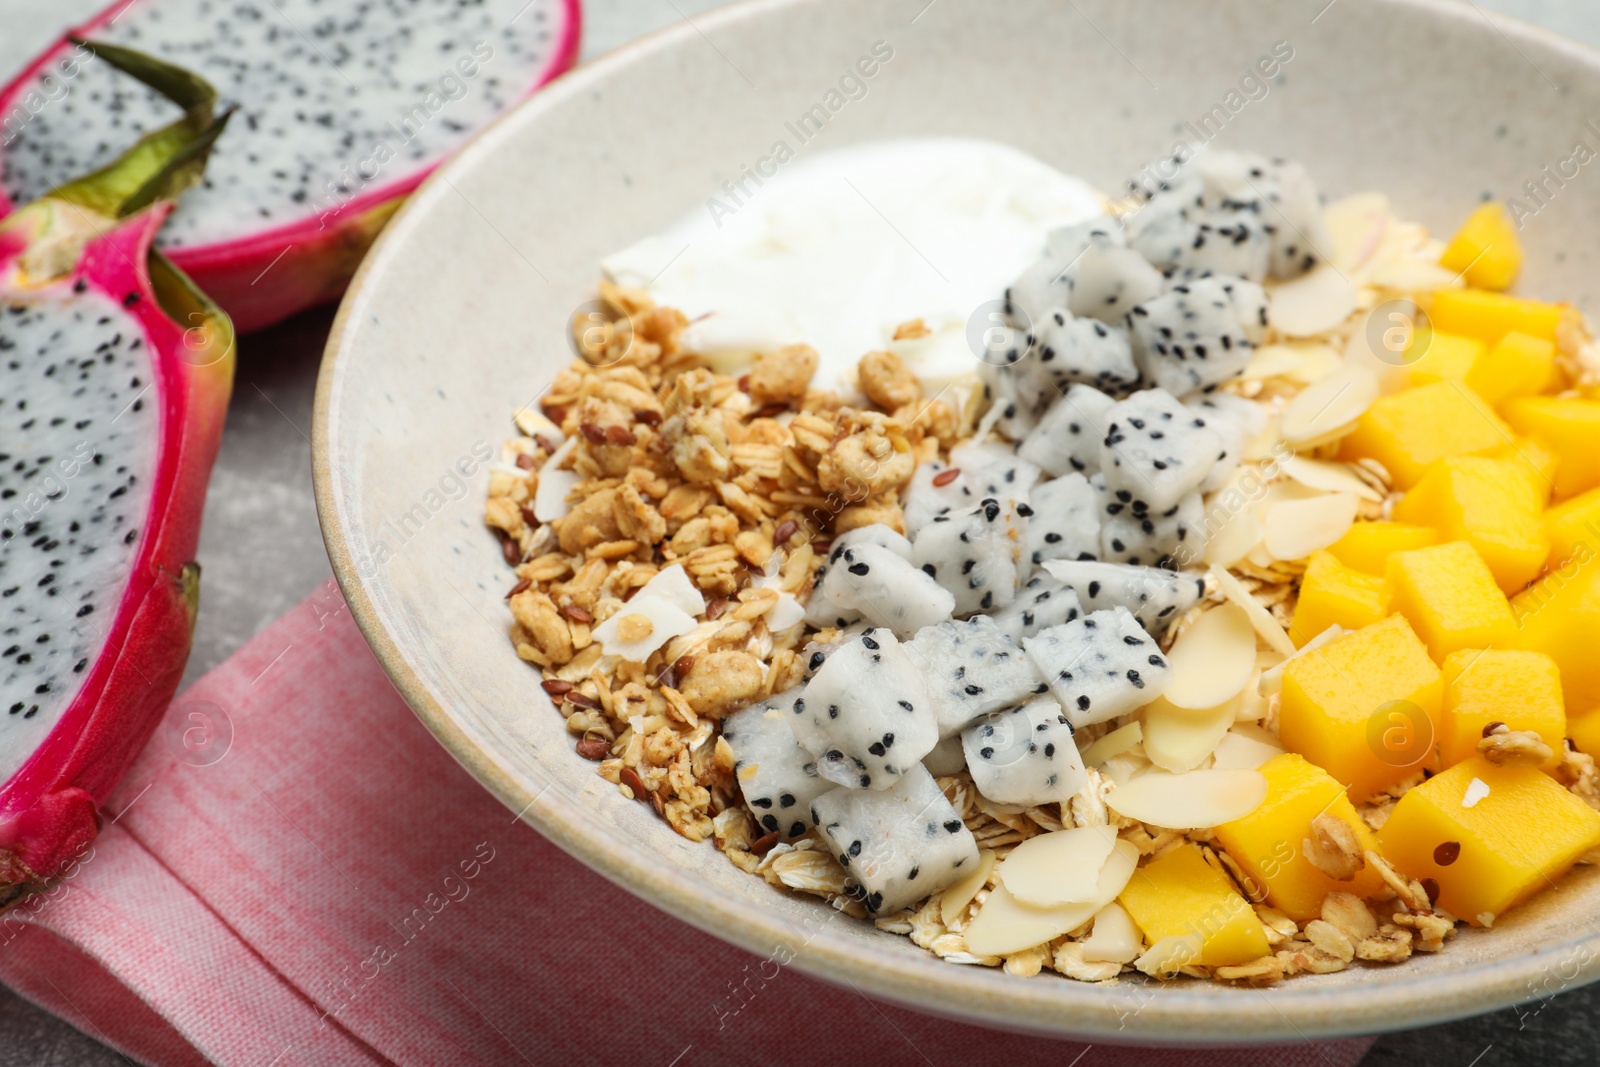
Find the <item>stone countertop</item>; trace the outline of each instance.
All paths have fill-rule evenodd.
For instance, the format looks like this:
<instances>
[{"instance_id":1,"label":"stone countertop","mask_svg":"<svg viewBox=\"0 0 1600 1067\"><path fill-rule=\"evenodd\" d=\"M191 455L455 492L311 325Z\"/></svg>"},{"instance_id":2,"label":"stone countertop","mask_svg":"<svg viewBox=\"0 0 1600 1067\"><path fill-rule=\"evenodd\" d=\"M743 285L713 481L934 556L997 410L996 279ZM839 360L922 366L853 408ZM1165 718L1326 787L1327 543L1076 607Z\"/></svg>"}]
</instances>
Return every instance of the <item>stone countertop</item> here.
<instances>
[{"instance_id":1,"label":"stone countertop","mask_svg":"<svg viewBox=\"0 0 1600 1067\"><path fill-rule=\"evenodd\" d=\"M223 445L210 488L199 555L206 575L200 621L186 681L203 674L331 575L316 519L310 472L310 426L317 368L333 311L324 308L244 339ZM1574 1065L1600 1062L1600 984L1519 1008L1436 1027L1384 1036L1376 1043L1362 1067L1516 1067L1521 1064ZM100 1067L128 1062L119 1054L0 988L0 1067ZM640 35L718 5L721 0L587 0L582 59L590 59ZM0 0L0 69L11 70L69 23L104 7L104 0ZM1600 5L1580 0L1485 0L1472 6L1506 12L1600 48Z\"/></svg>"}]
</instances>

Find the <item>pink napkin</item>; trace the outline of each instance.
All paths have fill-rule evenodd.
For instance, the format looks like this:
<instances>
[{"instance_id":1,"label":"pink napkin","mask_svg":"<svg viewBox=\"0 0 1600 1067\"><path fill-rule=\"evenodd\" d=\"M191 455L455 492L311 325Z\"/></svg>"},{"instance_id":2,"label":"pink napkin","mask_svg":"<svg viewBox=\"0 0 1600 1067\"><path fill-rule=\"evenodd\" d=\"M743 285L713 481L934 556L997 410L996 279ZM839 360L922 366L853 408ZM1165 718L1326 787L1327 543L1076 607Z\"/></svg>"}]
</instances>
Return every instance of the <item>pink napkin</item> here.
<instances>
[{"instance_id":1,"label":"pink napkin","mask_svg":"<svg viewBox=\"0 0 1600 1067\"><path fill-rule=\"evenodd\" d=\"M1012 1065L1229 1065L1351 1067L1371 1043L1363 1039L1244 1051L1148 1051L1003 1035L886 1005L755 958L665 916L569 859L480 788L425 731L382 675L331 581L177 699L162 728L114 799L103 834L67 880L0 918L0 981L138 1061L161 1065L498 1064L591 1063L690 1067L698 1064L1005 1062ZM740 1005L731 989L759 977Z\"/></svg>"}]
</instances>

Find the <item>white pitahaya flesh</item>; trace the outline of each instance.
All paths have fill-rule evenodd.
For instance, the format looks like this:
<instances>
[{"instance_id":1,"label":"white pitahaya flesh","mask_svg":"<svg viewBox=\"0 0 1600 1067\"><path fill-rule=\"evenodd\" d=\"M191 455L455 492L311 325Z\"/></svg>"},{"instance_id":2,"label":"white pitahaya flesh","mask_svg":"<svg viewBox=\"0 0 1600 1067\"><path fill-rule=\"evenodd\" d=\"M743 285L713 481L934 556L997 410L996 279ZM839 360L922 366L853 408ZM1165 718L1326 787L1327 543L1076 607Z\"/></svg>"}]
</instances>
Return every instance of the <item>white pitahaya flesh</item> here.
<instances>
[{"instance_id":1,"label":"white pitahaya flesh","mask_svg":"<svg viewBox=\"0 0 1600 1067\"><path fill-rule=\"evenodd\" d=\"M884 790L915 767L939 740L938 727L924 679L892 633L874 627L841 643L829 654L794 703L790 723L796 740L816 757L818 772L829 781L854 789Z\"/></svg>"},{"instance_id":2,"label":"white pitahaya flesh","mask_svg":"<svg viewBox=\"0 0 1600 1067\"><path fill-rule=\"evenodd\" d=\"M893 913L949 886L978 862L978 850L973 836L927 770L916 764L887 790L836 789L818 796L812 803L812 817L819 831L849 875L858 897L871 915Z\"/></svg>"},{"instance_id":3,"label":"white pitahaya flesh","mask_svg":"<svg viewBox=\"0 0 1600 1067\"><path fill-rule=\"evenodd\" d=\"M1139 391L1118 402L1106 413L1100 465L1105 484L1113 492L1125 491L1153 512L1163 512L1200 487L1214 464L1225 456L1224 440L1205 418L1190 410L1163 388Z\"/></svg>"},{"instance_id":4,"label":"white pitahaya flesh","mask_svg":"<svg viewBox=\"0 0 1600 1067\"><path fill-rule=\"evenodd\" d=\"M1101 528L1099 494L1082 474L1072 473L1036 486L1031 495L1029 505L1027 549L1031 565L1036 566L1049 559L1094 559L1099 557Z\"/></svg>"},{"instance_id":5,"label":"white pitahaya flesh","mask_svg":"<svg viewBox=\"0 0 1600 1067\"><path fill-rule=\"evenodd\" d=\"M1032 577L1011 604L990 616L997 627L1017 644L1043 630L1078 618L1083 610L1077 595L1069 585L1045 574Z\"/></svg>"},{"instance_id":6,"label":"white pitahaya flesh","mask_svg":"<svg viewBox=\"0 0 1600 1067\"><path fill-rule=\"evenodd\" d=\"M1033 806L1070 800L1087 782L1087 774L1074 738L1074 727L1055 697L1047 694L1018 707L988 715L962 732L962 743L967 766L978 791L987 799L1000 803Z\"/></svg>"},{"instance_id":7,"label":"white pitahaya flesh","mask_svg":"<svg viewBox=\"0 0 1600 1067\"><path fill-rule=\"evenodd\" d=\"M1198 491L1190 493L1162 512L1153 510L1124 490L1112 491L1105 488L1098 475L1091 481L1100 496L1100 558L1105 561L1178 570L1201 562L1207 539L1208 528L1202 496Z\"/></svg>"},{"instance_id":8,"label":"white pitahaya flesh","mask_svg":"<svg viewBox=\"0 0 1600 1067\"><path fill-rule=\"evenodd\" d=\"M1045 688L1019 646L985 615L962 621L950 621L926 628L903 646L925 681L941 738L949 738L985 714L1017 704Z\"/></svg>"},{"instance_id":9,"label":"white pitahaya flesh","mask_svg":"<svg viewBox=\"0 0 1600 1067\"><path fill-rule=\"evenodd\" d=\"M1150 383L1178 397L1236 378L1250 362L1254 346L1232 292L1240 280L1211 276L1176 285L1168 292L1131 310L1128 318L1136 361Z\"/></svg>"},{"instance_id":10,"label":"white pitahaya flesh","mask_svg":"<svg viewBox=\"0 0 1600 1067\"><path fill-rule=\"evenodd\" d=\"M1246 447L1265 427L1269 415L1263 405L1235 394L1220 391L1197 396L1185 401L1185 406L1207 421L1223 440L1223 450L1199 488L1206 493L1217 491L1227 484L1241 463Z\"/></svg>"},{"instance_id":11,"label":"white pitahaya flesh","mask_svg":"<svg viewBox=\"0 0 1600 1067\"><path fill-rule=\"evenodd\" d=\"M1165 287L1164 277L1133 248L1097 246L1086 249L1074 268L1072 289L1066 307L1076 317L1097 319L1105 323L1120 323L1128 311L1160 294Z\"/></svg>"},{"instance_id":12,"label":"white pitahaya flesh","mask_svg":"<svg viewBox=\"0 0 1600 1067\"><path fill-rule=\"evenodd\" d=\"M839 578L829 579L835 563L854 545L873 545L884 548L907 560L912 559L911 541L885 524L870 524L837 536L830 545L827 558L813 575L813 588L808 601L806 619L811 625L843 627L861 618L860 613L855 609L848 584Z\"/></svg>"},{"instance_id":13,"label":"white pitahaya flesh","mask_svg":"<svg viewBox=\"0 0 1600 1067\"><path fill-rule=\"evenodd\" d=\"M797 686L764 702L733 713L722 720L722 736L731 747L735 759L734 776L750 810L764 831L780 834L785 839L799 837L812 827L810 808L813 799L836 786L819 775L814 755L798 744L789 723L794 702L803 691Z\"/></svg>"},{"instance_id":14,"label":"white pitahaya flesh","mask_svg":"<svg viewBox=\"0 0 1600 1067\"><path fill-rule=\"evenodd\" d=\"M1076 728L1105 721L1130 712L1160 697L1172 680L1170 668L1156 643L1124 607L1092 612L1078 619L1046 630L1023 642L1024 651Z\"/></svg>"},{"instance_id":15,"label":"white pitahaya flesh","mask_svg":"<svg viewBox=\"0 0 1600 1067\"><path fill-rule=\"evenodd\" d=\"M1073 384L1046 412L1037 425L1020 445L1017 455L1038 465L1043 472L1053 477L1075 472L1092 475L1100 470L1100 452L1106 414L1116 402L1114 398L1089 385Z\"/></svg>"},{"instance_id":16,"label":"white pitahaya flesh","mask_svg":"<svg viewBox=\"0 0 1600 1067\"><path fill-rule=\"evenodd\" d=\"M1027 501L1031 489L1041 475L1040 467L1009 446L996 442L969 442L952 448L948 464L936 460L919 464L907 489L903 512L906 529L913 535L935 517L973 506L984 499Z\"/></svg>"},{"instance_id":17,"label":"white pitahaya flesh","mask_svg":"<svg viewBox=\"0 0 1600 1067\"><path fill-rule=\"evenodd\" d=\"M397 205L437 163L498 114L568 67L575 57L579 25L578 0L383 0L273 0L229 5L208 0L121 0L75 31L80 36L143 50L206 77L243 110L217 148L208 177L159 237L159 245L236 319L241 330L256 328L339 295L371 241ZM41 92L54 102L34 115L0 155L0 208L33 200L64 179L102 165L122 146L171 118L173 111L154 93L128 83L63 39L0 90L0 114L10 114L29 93ZM59 78L60 63L72 63L73 77Z\"/></svg>"},{"instance_id":18,"label":"white pitahaya flesh","mask_svg":"<svg viewBox=\"0 0 1600 1067\"><path fill-rule=\"evenodd\" d=\"M1035 397L1035 410L1045 410L1074 383L1087 384L1108 393L1120 395L1137 386L1140 374L1128 334L1122 324L1111 325L1097 319L1076 317L1063 307L1048 312L1034 328L1034 345L1023 358L1004 370L1018 379L1024 396Z\"/></svg>"},{"instance_id":19,"label":"white pitahaya flesh","mask_svg":"<svg viewBox=\"0 0 1600 1067\"><path fill-rule=\"evenodd\" d=\"M218 131L207 101L103 171L69 184L0 222L0 361L6 381L0 421L0 781L0 895L11 895L63 871L95 837L101 803L153 732L183 673L196 606L199 568L193 563L206 484L218 445L233 375L233 334L227 319L151 247L176 193L197 175L209 139ZM178 157L186 147L199 150L187 163Z\"/></svg>"},{"instance_id":20,"label":"white pitahaya flesh","mask_svg":"<svg viewBox=\"0 0 1600 1067\"><path fill-rule=\"evenodd\" d=\"M919 530L913 543L915 563L953 594L956 616L992 611L1011 603L1020 584L1019 569L1025 563L1028 505L1011 502L1004 503L990 498L973 507L937 517Z\"/></svg>"},{"instance_id":21,"label":"white pitahaya flesh","mask_svg":"<svg viewBox=\"0 0 1600 1067\"><path fill-rule=\"evenodd\" d=\"M1132 613L1141 627L1159 638L1169 626L1204 597L1204 577L1198 573L1177 573L1161 568L1086 561L1056 561L1045 564L1046 572L1073 592L1086 611L1101 611L1121 607Z\"/></svg>"},{"instance_id":22,"label":"white pitahaya flesh","mask_svg":"<svg viewBox=\"0 0 1600 1067\"><path fill-rule=\"evenodd\" d=\"M926 573L891 550L875 544L865 543L846 547L836 556L831 552L828 571L818 591L827 613L820 617L808 613L808 619L819 625L834 625L859 619L889 629L903 637L950 618L954 609L954 596Z\"/></svg>"}]
</instances>

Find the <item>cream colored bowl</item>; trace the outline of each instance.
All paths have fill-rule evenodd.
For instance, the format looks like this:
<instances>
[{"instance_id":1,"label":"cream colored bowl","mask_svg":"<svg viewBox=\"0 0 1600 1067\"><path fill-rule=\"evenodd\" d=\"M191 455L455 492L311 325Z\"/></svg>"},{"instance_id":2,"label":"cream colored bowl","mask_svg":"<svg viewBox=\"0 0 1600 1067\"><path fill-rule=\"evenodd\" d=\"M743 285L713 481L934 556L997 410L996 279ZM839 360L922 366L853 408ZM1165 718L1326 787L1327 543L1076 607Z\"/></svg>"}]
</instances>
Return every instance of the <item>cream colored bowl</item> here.
<instances>
[{"instance_id":1,"label":"cream colored bowl","mask_svg":"<svg viewBox=\"0 0 1600 1067\"><path fill-rule=\"evenodd\" d=\"M810 109L880 40L894 55L805 151L897 135L959 135L1002 139L1110 190L1220 105L1218 144L1302 159L1328 193L1387 191L1401 214L1444 230L1484 194L1506 195L1572 155L1575 140L1600 145L1587 120L1600 114L1600 57L1553 36L1440 0L1336 0L1316 18L1321 2L1127 0L764 0L722 10L644 40L562 78L480 136L417 191L368 258L339 313L318 390L315 437L317 499L329 554L356 619L396 686L429 729L483 785L576 858L676 917L765 957L789 945L801 970L914 1007L1008 1029L1142 1043L1263 1042L1411 1027L1550 994L1597 976L1600 880L1582 870L1490 930L1463 932L1444 953L1256 990L1190 982L1102 987L943 963L900 938L775 889L733 868L709 843L694 846L595 776L506 637L508 571L481 519L486 474L480 459L510 431L509 412L534 399L571 354L562 338L569 313L592 295L599 257L667 225L792 135L784 124ZM1594 306L1600 287L1600 175L1581 171L1526 223L1525 291ZM1294 52L1264 94L1240 80L1273 47Z\"/></svg>"}]
</instances>

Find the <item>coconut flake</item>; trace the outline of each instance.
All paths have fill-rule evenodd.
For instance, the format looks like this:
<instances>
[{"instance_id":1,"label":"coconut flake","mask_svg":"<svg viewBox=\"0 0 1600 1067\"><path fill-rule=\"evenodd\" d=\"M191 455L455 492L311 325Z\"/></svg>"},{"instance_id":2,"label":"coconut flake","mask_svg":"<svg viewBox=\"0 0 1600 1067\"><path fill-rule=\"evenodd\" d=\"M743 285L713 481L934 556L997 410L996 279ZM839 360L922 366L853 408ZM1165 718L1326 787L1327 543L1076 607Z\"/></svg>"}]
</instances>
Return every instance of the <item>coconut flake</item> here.
<instances>
[{"instance_id":1,"label":"coconut flake","mask_svg":"<svg viewBox=\"0 0 1600 1067\"><path fill-rule=\"evenodd\" d=\"M555 441L564 443L566 438L560 427L543 414L535 403L522 407L515 412L513 419L518 431L528 437L547 437Z\"/></svg>"},{"instance_id":2,"label":"coconut flake","mask_svg":"<svg viewBox=\"0 0 1600 1067\"><path fill-rule=\"evenodd\" d=\"M1237 695L1220 706L1196 710L1174 706L1164 699L1159 698L1143 709L1145 755L1160 769L1174 773L1182 773L1194 770L1210 755L1237 720L1235 705L1239 699Z\"/></svg>"},{"instance_id":3,"label":"coconut flake","mask_svg":"<svg viewBox=\"0 0 1600 1067\"><path fill-rule=\"evenodd\" d=\"M1052 907L1064 904L1083 903L1096 899L1100 874L1110 856L1117 839L1116 831L1108 826L1069 828L1040 835L1019 843L1001 863L998 872L1000 881L1018 902L1038 907Z\"/></svg>"},{"instance_id":4,"label":"coconut flake","mask_svg":"<svg viewBox=\"0 0 1600 1067\"><path fill-rule=\"evenodd\" d=\"M1226 598L1244 609L1257 633L1271 646L1286 656L1292 656L1296 651L1295 646L1286 633L1264 606L1257 601L1235 576L1222 567L1213 566L1208 569L1211 577Z\"/></svg>"},{"instance_id":5,"label":"coconut flake","mask_svg":"<svg viewBox=\"0 0 1600 1067\"><path fill-rule=\"evenodd\" d=\"M1140 722L1135 720L1109 732L1090 744L1081 754L1085 767L1098 767L1127 751L1142 741L1142 727Z\"/></svg>"},{"instance_id":6,"label":"coconut flake","mask_svg":"<svg viewBox=\"0 0 1600 1067\"><path fill-rule=\"evenodd\" d=\"M1308 387L1291 399L1283 411L1278 430L1284 441L1297 448L1310 448L1345 434L1380 394L1378 377L1362 365L1346 362L1326 377Z\"/></svg>"},{"instance_id":7,"label":"coconut flake","mask_svg":"<svg viewBox=\"0 0 1600 1067\"><path fill-rule=\"evenodd\" d=\"M1297 455L1285 458L1280 466L1284 474L1301 485L1324 492L1351 493L1362 499L1380 504L1384 499L1384 495L1357 476L1350 464L1310 459Z\"/></svg>"},{"instance_id":8,"label":"coconut flake","mask_svg":"<svg viewBox=\"0 0 1600 1067\"><path fill-rule=\"evenodd\" d=\"M1353 525L1359 509L1359 499L1352 493L1329 493L1307 500L1278 502L1267 509L1263 517L1263 546L1276 560L1301 560L1339 540Z\"/></svg>"},{"instance_id":9,"label":"coconut flake","mask_svg":"<svg viewBox=\"0 0 1600 1067\"><path fill-rule=\"evenodd\" d=\"M658 596L647 596L641 591L609 618L593 629L592 634L606 655L615 655L632 662L644 663L651 654L672 639L693 630L697 625L695 619L667 600Z\"/></svg>"},{"instance_id":10,"label":"coconut flake","mask_svg":"<svg viewBox=\"0 0 1600 1067\"><path fill-rule=\"evenodd\" d=\"M978 956L1006 955L1046 943L1086 923L1118 896L1131 878L1138 863L1139 852L1131 842L1118 840L1101 871L1094 901L1043 908L1034 907L1016 900L1003 884L995 885L964 934L969 951Z\"/></svg>"},{"instance_id":11,"label":"coconut flake","mask_svg":"<svg viewBox=\"0 0 1600 1067\"><path fill-rule=\"evenodd\" d=\"M566 516L571 511L567 497L583 478L575 471L559 469L561 465L577 447L579 439L575 437L564 442L540 469L533 504L535 516L540 523L549 523Z\"/></svg>"},{"instance_id":12,"label":"coconut flake","mask_svg":"<svg viewBox=\"0 0 1600 1067\"><path fill-rule=\"evenodd\" d=\"M775 634L787 629L803 621L805 614L805 607L792 595L786 592L780 592L778 598L773 607L763 614L769 631Z\"/></svg>"},{"instance_id":13,"label":"coconut flake","mask_svg":"<svg viewBox=\"0 0 1600 1067\"><path fill-rule=\"evenodd\" d=\"M1166 654L1172 677L1163 698L1174 707L1188 709L1212 709L1226 703L1244 689L1255 669L1256 639L1252 623L1244 609L1229 601L1199 615L1184 629Z\"/></svg>"},{"instance_id":14,"label":"coconut flake","mask_svg":"<svg viewBox=\"0 0 1600 1067\"><path fill-rule=\"evenodd\" d=\"M1474 777L1470 781L1464 793L1461 803L1462 808L1472 808L1483 799L1490 795L1490 787L1480 779Z\"/></svg>"},{"instance_id":15,"label":"coconut flake","mask_svg":"<svg viewBox=\"0 0 1600 1067\"><path fill-rule=\"evenodd\" d=\"M1090 935L1082 943L1083 958L1087 962L1127 963L1133 961L1140 953L1142 946L1142 934L1125 909L1113 901L1095 915Z\"/></svg>"},{"instance_id":16,"label":"coconut flake","mask_svg":"<svg viewBox=\"0 0 1600 1067\"><path fill-rule=\"evenodd\" d=\"M703 615L707 607L703 596L695 586L682 565L674 564L659 572L644 585L629 603L633 604L643 597L651 597L665 601L687 615L696 616Z\"/></svg>"},{"instance_id":17,"label":"coconut flake","mask_svg":"<svg viewBox=\"0 0 1600 1067\"><path fill-rule=\"evenodd\" d=\"M987 882L996 858L992 850L984 849L979 852L978 865L944 890L940 900L941 918L946 927L953 926L966 907Z\"/></svg>"},{"instance_id":18,"label":"coconut flake","mask_svg":"<svg viewBox=\"0 0 1600 1067\"><path fill-rule=\"evenodd\" d=\"M1218 743L1213 754L1212 768L1217 769L1254 769L1285 751L1274 736L1260 727L1250 723L1239 723L1227 732Z\"/></svg>"},{"instance_id":19,"label":"coconut flake","mask_svg":"<svg viewBox=\"0 0 1600 1067\"><path fill-rule=\"evenodd\" d=\"M1293 337L1310 337L1330 331L1344 322L1357 308L1359 294L1356 286L1335 267L1324 263L1296 279L1273 287L1269 294L1269 322L1283 335Z\"/></svg>"},{"instance_id":20,"label":"coconut flake","mask_svg":"<svg viewBox=\"0 0 1600 1067\"><path fill-rule=\"evenodd\" d=\"M1205 829L1240 818L1255 810L1266 797L1267 780L1255 770L1233 769L1202 769L1180 774L1152 771L1129 781L1106 795L1106 806L1126 817L1155 826L1176 830Z\"/></svg>"}]
</instances>

